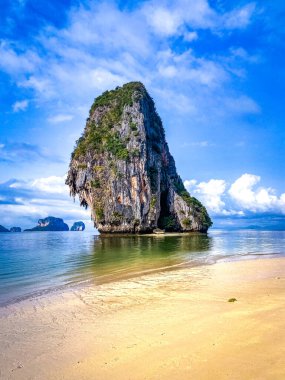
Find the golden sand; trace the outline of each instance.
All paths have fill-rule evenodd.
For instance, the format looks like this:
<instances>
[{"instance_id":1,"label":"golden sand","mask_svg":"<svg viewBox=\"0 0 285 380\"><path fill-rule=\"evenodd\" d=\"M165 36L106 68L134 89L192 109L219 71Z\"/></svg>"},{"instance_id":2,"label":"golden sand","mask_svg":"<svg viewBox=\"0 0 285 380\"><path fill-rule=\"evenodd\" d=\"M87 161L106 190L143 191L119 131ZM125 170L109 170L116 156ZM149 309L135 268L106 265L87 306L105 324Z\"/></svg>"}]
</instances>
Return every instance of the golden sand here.
<instances>
[{"instance_id":1,"label":"golden sand","mask_svg":"<svg viewBox=\"0 0 285 380\"><path fill-rule=\"evenodd\" d=\"M285 307L284 302L285 258L222 263L161 273L44 297L19 303L0 310L0 379L38 379L95 380L180 379L208 379L272 380L285 379ZM227 302L231 298L236 298L237 302Z\"/></svg>"}]
</instances>

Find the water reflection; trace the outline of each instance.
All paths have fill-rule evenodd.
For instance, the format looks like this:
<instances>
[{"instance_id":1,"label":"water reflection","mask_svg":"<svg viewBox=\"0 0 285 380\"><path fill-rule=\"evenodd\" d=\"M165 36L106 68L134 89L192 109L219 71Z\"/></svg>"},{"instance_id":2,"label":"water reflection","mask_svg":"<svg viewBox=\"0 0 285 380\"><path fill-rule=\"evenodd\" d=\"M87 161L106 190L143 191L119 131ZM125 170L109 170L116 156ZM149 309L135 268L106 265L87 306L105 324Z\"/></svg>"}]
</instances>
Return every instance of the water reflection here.
<instances>
[{"instance_id":1,"label":"water reflection","mask_svg":"<svg viewBox=\"0 0 285 380\"><path fill-rule=\"evenodd\" d=\"M191 235L135 236L95 236L87 231L80 233L54 232L6 233L0 234L0 305L8 301L40 292L84 281L93 281L97 283L107 282L133 276L144 273L178 265L193 266L199 264L213 263L221 259L231 260L243 257L257 257L261 255L285 255L285 231L233 231L211 230L208 236L196 234Z\"/></svg>"},{"instance_id":2,"label":"water reflection","mask_svg":"<svg viewBox=\"0 0 285 380\"><path fill-rule=\"evenodd\" d=\"M69 281L78 281L82 276L91 278L97 283L106 282L169 267L191 262L193 265L204 257L212 248L212 238L206 235L196 234L191 235L167 236L95 236L93 241L92 252L83 252L80 256L80 261L76 269L66 274L69 278Z\"/></svg>"}]
</instances>

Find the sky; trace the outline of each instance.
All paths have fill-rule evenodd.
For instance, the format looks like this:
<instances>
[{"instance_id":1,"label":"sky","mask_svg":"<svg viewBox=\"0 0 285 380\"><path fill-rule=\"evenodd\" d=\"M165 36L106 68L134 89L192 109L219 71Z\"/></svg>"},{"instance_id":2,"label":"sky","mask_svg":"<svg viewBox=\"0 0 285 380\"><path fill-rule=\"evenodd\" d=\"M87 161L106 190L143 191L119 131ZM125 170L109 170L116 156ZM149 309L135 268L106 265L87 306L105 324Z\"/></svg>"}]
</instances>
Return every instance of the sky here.
<instances>
[{"instance_id":1,"label":"sky","mask_svg":"<svg viewBox=\"0 0 285 380\"><path fill-rule=\"evenodd\" d=\"M205 204L214 222L215 227L228 228L252 226L285 228L285 121L284 106L285 62L284 27L285 5L284 0L264 1L188 0L158 1L1 0L0 31L0 223L6 227L19 226L26 228L36 225L38 219L49 215L61 217L70 224L76 220L84 220L91 229L90 213L73 201L64 182L75 141L82 133L89 109L95 97L103 92L130 81L142 81L153 98L164 125L167 140L179 173L190 193Z\"/></svg>"}]
</instances>

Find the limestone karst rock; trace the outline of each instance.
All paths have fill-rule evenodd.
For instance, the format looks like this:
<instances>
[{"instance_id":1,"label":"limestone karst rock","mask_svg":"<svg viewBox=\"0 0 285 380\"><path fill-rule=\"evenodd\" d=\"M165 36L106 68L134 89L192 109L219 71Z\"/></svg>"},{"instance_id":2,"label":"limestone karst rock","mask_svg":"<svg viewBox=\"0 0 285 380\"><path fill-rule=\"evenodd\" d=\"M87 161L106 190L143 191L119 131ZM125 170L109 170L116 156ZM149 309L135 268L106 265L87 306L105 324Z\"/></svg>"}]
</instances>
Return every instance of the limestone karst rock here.
<instances>
[{"instance_id":1,"label":"limestone karst rock","mask_svg":"<svg viewBox=\"0 0 285 380\"><path fill-rule=\"evenodd\" d=\"M84 231L85 229L85 224L81 221L77 221L79 222L75 222L70 229L70 231Z\"/></svg>"},{"instance_id":2,"label":"limestone karst rock","mask_svg":"<svg viewBox=\"0 0 285 380\"><path fill-rule=\"evenodd\" d=\"M187 192L180 177L177 173L175 163L167 144L161 120L156 111L154 103L141 82L130 82L111 91L107 91L95 99L90 111L83 134L79 139L72 154L69 170L66 182L69 186L72 197L78 195L81 205L90 208L95 227L102 233L146 233L158 228L168 231L177 231L181 232L192 231L206 232L212 223L204 206Z\"/></svg>"},{"instance_id":3,"label":"limestone karst rock","mask_svg":"<svg viewBox=\"0 0 285 380\"><path fill-rule=\"evenodd\" d=\"M0 232L10 232L8 229L1 225L0 226Z\"/></svg>"},{"instance_id":4,"label":"limestone karst rock","mask_svg":"<svg viewBox=\"0 0 285 380\"><path fill-rule=\"evenodd\" d=\"M43 219L39 219L38 221L38 225L35 227L31 229L27 229L24 231L69 231L69 228L67 224L65 223L64 223L63 219L50 216L48 217Z\"/></svg>"},{"instance_id":5,"label":"limestone karst rock","mask_svg":"<svg viewBox=\"0 0 285 380\"><path fill-rule=\"evenodd\" d=\"M12 232L16 233L21 232L21 228L19 227L12 227L11 229L10 227L10 232Z\"/></svg>"}]
</instances>

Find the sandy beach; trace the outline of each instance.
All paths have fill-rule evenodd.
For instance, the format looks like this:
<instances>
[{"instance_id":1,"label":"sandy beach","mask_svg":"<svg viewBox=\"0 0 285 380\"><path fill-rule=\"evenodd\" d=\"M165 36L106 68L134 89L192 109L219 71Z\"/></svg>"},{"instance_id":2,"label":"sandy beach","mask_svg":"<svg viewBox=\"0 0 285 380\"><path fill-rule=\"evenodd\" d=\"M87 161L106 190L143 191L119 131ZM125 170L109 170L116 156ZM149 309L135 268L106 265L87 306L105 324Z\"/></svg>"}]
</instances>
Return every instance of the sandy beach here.
<instances>
[{"instance_id":1,"label":"sandy beach","mask_svg":"<svg viewBox=\"0 0 285 380\"><path fill-rule=\"evenodd\" d=\"M285 311L284 302L285 258L275 258L222 263L159 273L107 284L58 293L20 302L0 310L0 379L70 379L122 380L131 379L200 379L285 379ZM235 298L237 302L227 302L231 298Z\"/></svg>"}]
</instances>

